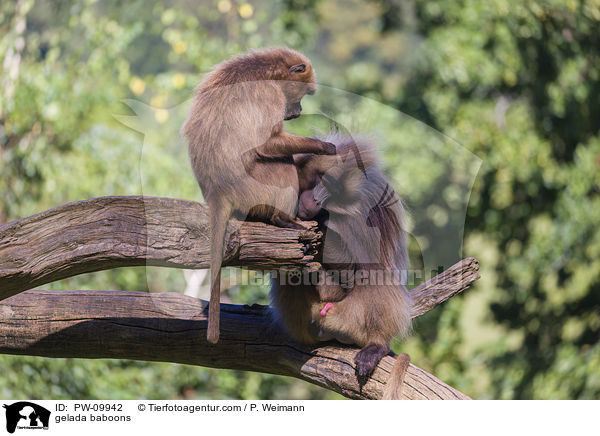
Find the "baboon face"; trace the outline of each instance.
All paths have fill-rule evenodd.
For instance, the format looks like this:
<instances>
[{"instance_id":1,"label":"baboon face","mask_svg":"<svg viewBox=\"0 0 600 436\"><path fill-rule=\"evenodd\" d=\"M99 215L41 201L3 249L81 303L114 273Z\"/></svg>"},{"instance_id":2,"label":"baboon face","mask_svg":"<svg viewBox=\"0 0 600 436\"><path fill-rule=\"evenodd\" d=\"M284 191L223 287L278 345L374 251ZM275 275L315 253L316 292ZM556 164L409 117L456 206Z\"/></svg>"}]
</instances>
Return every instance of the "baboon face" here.
<instances>
[{"instance_id":1,"label":"baboon face","mask_svg":"<svg viewBox=\"0 0 600 436\"><path fill-rule=\"evenodd\" d=\"M313 189L305 191L301 193L299 200L297 216L303 220L309 220L313 218L321 212L322 208L321 203L314 199Z\"/></svg>"},{"instance_id":2,"label":"baboon face","mask_svg":"<svg viewBox=\"0 0 600 436\"><path fill-rule=\"evenodd\" d=\"M309 76L302 76L309 72L303 72L301 73L296 73L290 77L292 80L283 81L282 88L286 97L286 106L284 119L287 120L298 118L301 114L302 108L300 101L306 94L313 95L316 90L316 83L314 83L314 74L310 74Z\"/></svg>"},{"instance_id":3,"label":"baboon face","mask_svg":"<svg viewBox=\"0 0 600 436\"><path fill-rule=\"evenodd\" d=\"M302 107L300 103L300 101L293 103L287 105L285 113L284 120L289 120L297 118L301 115Z\"/></svg>"}]
</instances>

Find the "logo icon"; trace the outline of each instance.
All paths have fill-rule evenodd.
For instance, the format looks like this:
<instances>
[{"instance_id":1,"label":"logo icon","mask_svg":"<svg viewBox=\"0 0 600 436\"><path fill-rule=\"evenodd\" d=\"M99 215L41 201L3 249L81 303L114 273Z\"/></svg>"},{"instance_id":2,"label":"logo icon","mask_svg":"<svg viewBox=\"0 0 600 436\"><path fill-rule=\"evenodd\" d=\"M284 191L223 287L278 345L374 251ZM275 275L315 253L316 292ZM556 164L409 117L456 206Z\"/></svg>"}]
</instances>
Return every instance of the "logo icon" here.
<instances>
[{"instance_id":1,"label":"logo icon","mask_svg":"<svg viewBox=\"0 0 600 436\"><path fill-rule=\"evenodd\" d=\"M7 405L2 405L6 410L6 428L9 433L14 433L17 427L20 429L48 429L50 415L50 411L43 407L31 402L22 401Z\"/></svg>"}]
</instances>

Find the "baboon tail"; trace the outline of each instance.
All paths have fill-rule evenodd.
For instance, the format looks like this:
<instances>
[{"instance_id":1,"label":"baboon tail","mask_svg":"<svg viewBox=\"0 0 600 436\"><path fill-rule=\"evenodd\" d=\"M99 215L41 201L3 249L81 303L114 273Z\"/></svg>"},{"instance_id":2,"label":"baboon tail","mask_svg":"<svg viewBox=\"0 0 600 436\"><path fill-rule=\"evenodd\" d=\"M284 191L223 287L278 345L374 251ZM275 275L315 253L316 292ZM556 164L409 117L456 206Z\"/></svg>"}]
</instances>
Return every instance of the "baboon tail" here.
<instances>
[{"instance_id":1,"label":"baboon tail","mask_svg":"<svg viewBox=\"0 0 600 436\"><path fill-rule=\"evenodd\" d=\"M408 354L402 353L396 357L396 362L393 367L390 375L388 379L382 400L400 400L404 379L410 363L410 358Z\"/></svg>"},{"instance_id":2,"label":"baboon tail","mask_svg":"<svg viewBox=\"0 0 600 436\"><path fill-rule=\"evenodd\" d=\"M220 327L220 282L224 243L227 226L228 221L231 215L231 211L228 205L222 205L216 204L211 206L209 214L210 218L211 233L210 266L211 288L207 334L207 340L211 343L217 343L219 339Z\"/></svg>"}]
</instances>

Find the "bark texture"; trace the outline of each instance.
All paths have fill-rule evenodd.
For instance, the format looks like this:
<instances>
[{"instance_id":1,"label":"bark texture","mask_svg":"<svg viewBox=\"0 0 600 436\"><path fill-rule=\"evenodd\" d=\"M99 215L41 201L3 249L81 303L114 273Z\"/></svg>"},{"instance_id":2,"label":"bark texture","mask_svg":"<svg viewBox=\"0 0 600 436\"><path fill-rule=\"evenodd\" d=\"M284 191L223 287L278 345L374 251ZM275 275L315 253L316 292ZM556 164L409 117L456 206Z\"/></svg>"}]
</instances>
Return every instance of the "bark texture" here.
<instances>
[{"instance_id":1,"label":"bark texture","mask_svg":"<svg viewBox=\"0 0 600 436\"><path fill-rule=\"evenodd\" d=\"M207 313L205 301L174 293L149 293L106 291L24 291L49 282L79 274L118 267L146 265L188 268L209 268L209 243L207 207L197 202L164 198L135 196L131 197L105 197L71 203L0 226L0 301L0 353L55 357L118 358L175 362L213 367L257 371L296 377L335 391L349 398L366 399L387 398L398 392L403 399L469 399L464 395L408 361L408 356L392 371L397 358L386 356L365 385L360 388L355 375L354 358L358 349L329 342L317 347L295 343L274 325L267 307L256 305L251 306L221 305L221 340L217 345L206 342ZM301 231L232 220L229 226L224 265L267 269L295 267L317 268L314 258L322 236L313 222L310 229ZM469 287L479 276L477 259L468 257L414 290L415 316L419 316ZM403 382L390 383L390 373L405 373Z\"/></svg>"},{"instance_id":2,"label":"bark texture","mask_svg":"<svg viewBox=\"0 0 600 436\"><path fill-rule=\"evenodd\" d=\"M268 308L260 305L244 306L221 304L221 339L214 345L206 342L207 313L205 301L175 293L152 293L105 291L51 291L35 290L24 292L0 302L0 353L34 355L52 357L117 358L174 362L212 367L257 371L296 377L335 391L349 398L362 399L379 399L383 397L396 359L390 356L385 357L363 388L358 385L353 361L358 349L333 343L312 347L294 342L273 324ZM421 314L466 288L477 278L477 261L470 257L449 268L453 282L439 281L440 275L414 289L416 304ZM413 364L409 364L400 391L402 399L467 399L469 398Z\"/></svg>"},{"instance_id":3,"label":"bark texture","mask_svg":"<svg viewBox=\"0 0 600 436\"><path fill-rule=\"evenodd\" d=\"M10 222L0 227L0 299L54 281L80 274L119 267L144 265L189 268L209 268L209 225L206 205L186 200L152 197L133 196L129 197L104 197L69 203L29 217ZM244 266L256 269L267 269L310 265L313 259L321 237L314 222L310 230L277 229L262 223L230 220L224 266Z\"/></svg>"}]
</instances>

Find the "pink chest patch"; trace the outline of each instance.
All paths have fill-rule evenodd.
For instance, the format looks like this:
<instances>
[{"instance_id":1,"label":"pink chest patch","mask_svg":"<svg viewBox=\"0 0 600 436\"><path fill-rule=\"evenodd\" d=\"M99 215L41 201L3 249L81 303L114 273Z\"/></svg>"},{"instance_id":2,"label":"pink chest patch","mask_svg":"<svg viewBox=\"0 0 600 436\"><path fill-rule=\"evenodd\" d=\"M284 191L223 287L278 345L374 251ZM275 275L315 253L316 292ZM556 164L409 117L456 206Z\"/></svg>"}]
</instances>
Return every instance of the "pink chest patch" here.
<instances>
[{"instance_id":1,"label":"pink chest patch","mask_svg":"<svg viewBox=\"0 0 600 436\"><path fill-rule=\"evenodd\" d=\"M329 302L328 303L327 302L321 311L320 310L320 315L322 316L326 316L328 310L332 308L333 307L333 303Z\"/></svg>"}]
</instances>

